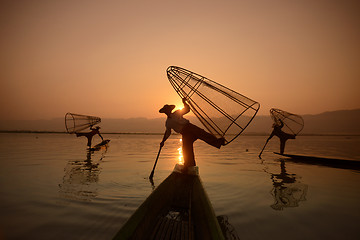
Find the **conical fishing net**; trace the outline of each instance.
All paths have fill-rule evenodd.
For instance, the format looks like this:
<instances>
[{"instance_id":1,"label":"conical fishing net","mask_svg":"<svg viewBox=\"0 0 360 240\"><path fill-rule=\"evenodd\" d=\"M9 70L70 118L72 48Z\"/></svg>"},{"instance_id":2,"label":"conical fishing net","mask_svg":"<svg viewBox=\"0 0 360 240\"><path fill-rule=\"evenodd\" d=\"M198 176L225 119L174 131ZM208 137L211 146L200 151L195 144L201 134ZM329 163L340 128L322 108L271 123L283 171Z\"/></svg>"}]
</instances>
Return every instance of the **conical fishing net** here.
<instances>
[{"instance_id":1,"label":"conical fishing net","mask_svg":"<svg viewBox=\"0 0 360 240\"><path fill-rule=\"evenodd\" d=\"M71 113L67 113L65 116L65 125L67 132L71 134L88 128L97 124L101 122L101 118L93 116L82 115L78 114Z\"/></svg>"},{"instance_id":2,"label":"conical fishing net","mask_svg":"<svg viewBox=\"0 0 360 240\"><path fill-rule=\"evenodd\" d=\"M294 114L293 114L279 109L272 108L270 111L271 118L273 119L274 123L280 126L282 121L284 125L281 130L286 133L291 134L297 135L303 128L304 126L304 122L302 117L298 115Z\"/></svg>"},{"instance_id":3,"label":"conical fishing net","mask_svg":"<svg viewBox=\"0 0 360 240\"><path fill-rule=\"evenodd\" d=\"M198 118L211 134L217 137L224 137L226 141L225 144L229 143L242 133L255 116L260 106L257 102L230 89L200 75L179 67L171 66L167 70L167 75L170 82L180 97L186 99L190 106L191 110Z\"/></svg>"}]
</instances>

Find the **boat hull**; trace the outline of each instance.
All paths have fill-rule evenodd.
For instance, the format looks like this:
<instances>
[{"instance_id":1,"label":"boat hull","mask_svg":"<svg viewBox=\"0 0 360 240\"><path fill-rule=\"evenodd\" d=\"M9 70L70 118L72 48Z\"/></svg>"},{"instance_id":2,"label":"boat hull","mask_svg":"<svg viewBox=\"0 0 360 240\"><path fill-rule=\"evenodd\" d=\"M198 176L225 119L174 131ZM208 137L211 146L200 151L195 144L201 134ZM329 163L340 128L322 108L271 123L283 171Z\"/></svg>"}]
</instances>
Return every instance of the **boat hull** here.
<instances>
[{"instance_id":1,"label":"boat hull","mask_svg":"<svg viewBox=\"0 0 360 240\"><path fill-rule=\"evenodd\" d=\"M282 154L275 152L273 153L286 157L290 158L292 162L299 162L308 164L319 165L337 168L360 170L360 161L354 160L339 159L311 156L300 155L286 154Z\"/></svg>"},{"instance_id":2,"label":"boat hull","mask_svg":"<svg viewBox=\"0 0 360 240\"><path fill-rule=\"evenodd\" d=\"M153 192L134 213L116 235L113 239L224 239L222 232L209 199L203 187L198 174L185 174L181 173L181 165L177 165L174 170Z\"/></svg>"}]
</instances>

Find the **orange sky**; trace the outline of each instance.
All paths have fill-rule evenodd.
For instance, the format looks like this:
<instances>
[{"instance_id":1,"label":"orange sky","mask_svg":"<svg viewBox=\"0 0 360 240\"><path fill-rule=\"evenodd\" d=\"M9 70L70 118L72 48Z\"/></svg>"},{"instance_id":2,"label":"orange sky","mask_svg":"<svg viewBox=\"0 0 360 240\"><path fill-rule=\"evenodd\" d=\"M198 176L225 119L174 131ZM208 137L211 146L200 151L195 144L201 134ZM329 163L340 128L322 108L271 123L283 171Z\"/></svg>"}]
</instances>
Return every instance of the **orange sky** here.
<instances>
[{"instance_id":1,"label":"orange sky","mask_svg":"<svg viewBox=\"0 0 360 240\"><path fill-rule=\"evenodd\" d=\"M261 103L260 114L268 114L269 109L273 107L300 114L314 114L332 110L360 108L360 14L359 1L297 0L211 1L136 1L45 1L11 1L0 2L0 81L2 119L44 119L64 116L66 112L94 115L104 118L162 117L157 110L165 103L181 104L181 101L167 80L166 68L171 65L183 67L205 76Z\"/></svg>"}]
</instances>

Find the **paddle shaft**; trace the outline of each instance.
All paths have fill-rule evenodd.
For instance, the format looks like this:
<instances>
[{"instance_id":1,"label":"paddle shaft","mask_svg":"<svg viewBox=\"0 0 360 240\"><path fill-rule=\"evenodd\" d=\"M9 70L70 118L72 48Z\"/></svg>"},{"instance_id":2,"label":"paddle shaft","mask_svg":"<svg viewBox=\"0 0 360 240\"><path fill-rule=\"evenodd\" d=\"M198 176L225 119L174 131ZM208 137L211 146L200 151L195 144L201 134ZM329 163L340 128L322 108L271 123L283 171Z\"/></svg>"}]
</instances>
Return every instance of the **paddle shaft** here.
<instances>
[{"instance_id":1,"label":"paddle shaft","mask_svg":"<svg viewBox=\"0 0 360 240\"><path fill-rule=\"evenodd\" d=\"M149 177L149 179L152 179L153 177L157 162L161 151L162 147L160 146L156 159L156 160L153 167L152 171Z\"/></svg>"},{"instance_id":2,"label":"paddle shaft","mask_svg":"<svg viewBox=\"0 0 360 240\"><path fill-rule=\"evenodd\" d=\"M269 141L269 138L266 142L259 155L260 160L261 159L261 155L266 146Z\"/></svg>"}]
</instances>

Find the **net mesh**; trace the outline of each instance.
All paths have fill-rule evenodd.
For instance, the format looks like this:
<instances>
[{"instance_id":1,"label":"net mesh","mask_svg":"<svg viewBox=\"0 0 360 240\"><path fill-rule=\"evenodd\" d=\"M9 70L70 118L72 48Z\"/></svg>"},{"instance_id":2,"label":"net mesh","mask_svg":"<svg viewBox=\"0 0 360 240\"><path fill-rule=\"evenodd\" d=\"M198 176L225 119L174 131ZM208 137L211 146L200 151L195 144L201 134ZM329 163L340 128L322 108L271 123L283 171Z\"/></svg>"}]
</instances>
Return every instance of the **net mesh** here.
<instances>
[{"instance_id":1,"label":"net mesh","mask_svg":"<svg viewBox=\"0 0 360 240\"><path fill-rule=\"evenodd\" d=\"M70 113L66 113L65 118L65 123L66 131L71 134L77 132L81 131L97 124L101 122L101 118L93 116L89 116L85 115Z\"/></svg>"},{"instance_id":2,"label":"net mesh","mask_svg":"<svg viewBox=\"0 0 360 240\"><path fill-rule=\"evenodd\" d=\"M287 112L279 109L273 108L269 110L271 111L270 112L271 117L276 125L281 125L281 121L283 122L284 126L282 127L282 131L286 133L291 134L298 135L301 130L302 130L304 126L304 122L302 117L298 115Z\"/></svg>"},{"instance_id":3,"label":"net mesh","mask_svg":"<svg viewBox=\"0 0 360 240\"><path fill-rule=\"evenodd\" d=\"M167 70L167 75L170 82L180 97L186 99L190 106L192 112L197 116L200 121L207 129L211 133L217 137L224 137L226 141L225 144L229 143L242 133L254 117L259 109L260 104L230 89L200 75L179 67L171 66Z\"/></svg>"}]
</instances>

